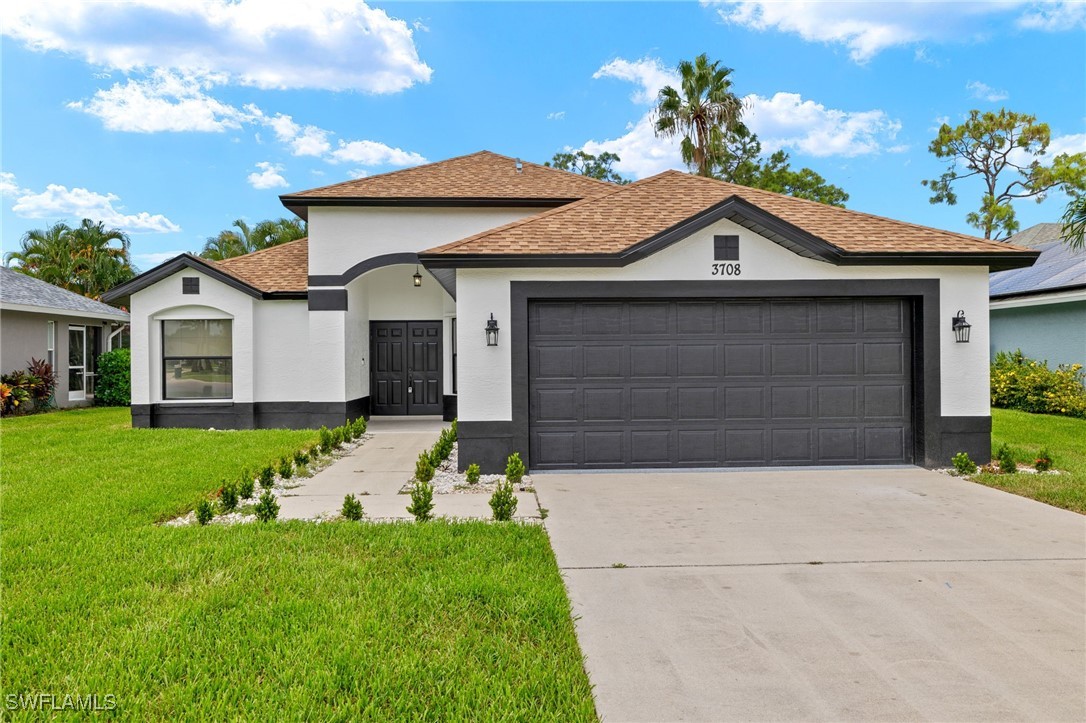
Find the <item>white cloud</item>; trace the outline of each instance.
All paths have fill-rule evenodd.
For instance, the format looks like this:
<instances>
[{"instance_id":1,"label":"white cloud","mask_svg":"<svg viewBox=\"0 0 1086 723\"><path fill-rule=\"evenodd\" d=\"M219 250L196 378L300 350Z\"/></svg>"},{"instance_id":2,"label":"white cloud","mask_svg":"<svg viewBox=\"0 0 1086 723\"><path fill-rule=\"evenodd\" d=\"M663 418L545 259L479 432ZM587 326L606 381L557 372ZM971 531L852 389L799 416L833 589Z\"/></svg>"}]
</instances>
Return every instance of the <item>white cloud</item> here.
<instances>
[{"instance_id":1,"label":"white cloud","mask_svg":"<svg viewBox=\"0 0 1086 723\"><path fill-rule=\"evenodd\" d=\"M278 140L287 145L294 156L322 156L331 149L331 144L328 139L330 132L313 125L302 126L294 122L291 116L278 113L276 116L265 121L274 131Z\"/></svg>"},{"instance_id":2,"label":"white cloud","mask_svg":"<svg viewBox=\"0 0 1086 723\"><path fill-rule=\"evenodd\" d=\"M368 171L360 168L356 168L351 170L346 173L352 179L358 179L366 177L369 175Z\"/></svg>"},{"instance_id":3,"label":"white cloud","mask_svg":"<svg viewBox=\"0 0 1086 723\"><path fill-rule=\"evenodd\" d=\"M284 170L282 165L269 162L259 162L255 165L260 171L251 173L247 177L247 181L253 188L261 190L289 186L286 180L280 173Z\"/></svg>"},{"instance_id":4,"label":"white cloud","mask_svg":"<svg viewBox=\"0 0 1086 723\"><path fill-rule=\"evenodd\" d=\"M171 71L156 70L148 78L141 80L129 79L123 83L116 83L109 89L98 90L91 99L69 103L67 107L98 117L108 130L143 133L166 132L220 132L241 127L242 122L248 120L247 114L206 94L205 91L223 80L221 76L182 75Z\"/></svg>"},{"instance_id":5,"label":"white cloud","mask_svg":"<svg viewBox=\"0 0 1086 723\"><path fill-rule=\"evenodd\" d=\"M766 153L782 148L818 157L831 156L851 157L881 152L901 152L907 148L901 145L890 145L901 128L901 123L880 110L850 111L832 109L796 94L780 92L769 98L753 94L744 97L744 121L758 136ZM636 121L627 126L626 133L616 138L601 141L589 140L582 149L593 154L608 152L617 154L621 159L614 168L623 174L641 178L672 168L682 168L678 138L657 138L654 131L653 111L648 110ZM603 66L593 77L614 77L634 83L639 87L631 99L640 104L651 104L663 84L675 84L678 80L655 58L630 62L619 58Z\"/></svg>"},{"instance_id":6,"label":"white cloud","mask_svg":"<svg viewBox=\"0 0 1086 723\"><path fill-rule=\"evenodd\" d=\"M704 5L719 6L717 11L722 21L757 31L773 30L797 35L807 41L842 45L847 48L851 59L858 63L866 63L883 50L929 41L942 42L959 42L983 39L994 33L993 21L1011 13L1021 13L1017 19L1017 26L1028 29L1058 31L1086 26L1086 6L1080 2L1036 3L1023 0L1003 0L996 2L814 2L799 0L702 0ZM916 60L927 60L925 55L917 55Z\"/></svg>"},{"instance_id":7,"label":"white cloud","mask_svg":"<svg viewBox=\"0 0 1086 723\"><path fill-rule=\"evenodd\" d=\"M2 33L37 51L58 51L107 70L132 71L171 70L185 74L223 73L231 83L264 88L293 89L354 90L372 93L394 93L429 80L433 70L420 60L409 24L356 0L309 0L303 3L270 3L263 0L101 0L91 3L80 0L6 0L0 12Z\"/></svg>"},{"instance_id":8,"label":"white cloud","mask_svg":"<svg viewBox=\"0 0 1086 723\"><path fill-rule=\"evenodd\" d=\"M19 194L11 208L15 214L24 218L66 218L76 220L87 218L101 222L110 227L117 227L129 232L152 232L157 233L178 232L182 228L161 214L152 214L145 212L125 214L122 207L118 208L113 204L121 199L113 193L101 194L83 188L69 188L56 184L49 184L43 192L35 193L26 189L18 189ZM7 174L13 184L15 177Z\"/></svg>"},{"instance_id":9,"label":"white cloud","mask_svg":"<svg viewBox=\"0 0 1086 723\"><path fill-rule=\"evenodd\" d=\"M564 120L566 113L565 111L558 111L556 112L547 113L546 120Z\"/></svg>"},{"instance_id":10,"label":"white cloud","mask_svg":"<svg viewBox=\"0 0 1086 723\"><path fill-rule=\"evenodd\" d=\"M382 143L368 140L359 140L346 142L341 140L337 149L331 153L328 159L331 163L356 163L367 166L389 165L403 167L416 165L427 162L425 158L418 153L405 151L399 148L394 148Z\"/></svg>"},{"instance_id":11,"label":"white cloud","mask_svg":"<svg viewBox=\"0 0 1086 723\"><path fill-rule=\"evenodd\" d=\"M14 173L8 172L0 172L0 196L15 196L24 194L29 192L21 188L17 183Z\"/></svg>"},{"instance_id":12,"label":"white cloud","mask_svg":"<svg viewBox=\"0 0 1086 723\"><path fill-rule=\"evenodd\" d=\"M1053 157L1064 153L1068 154L1086 153L1086 133L1053 136L1046 152L1046 156Z\"/></svg>"},{"instance_id":13,"label":"white cloud","mask_svg":"<svg viewBox=\"0 0 1086 723\"><path fill-rule=\"evenodd\" d=\"M137 254L133 254L132 259L139 266L143 268L155 267L187 252L184 250L173 250L175 251L155 252Z\"/></svg>"},{"instance_id":14,"label":"white cloud","mask_svg":"<svg viewBox=\"0 0 1086 723\"><path fill-rule=\"evenodd\" d=\"M1009 98L1009 94L1006 90L996 89L980 81L970 81L965 86L973 98L985 100L989 102L997 102Z\"/></svg>"}]
</instances>

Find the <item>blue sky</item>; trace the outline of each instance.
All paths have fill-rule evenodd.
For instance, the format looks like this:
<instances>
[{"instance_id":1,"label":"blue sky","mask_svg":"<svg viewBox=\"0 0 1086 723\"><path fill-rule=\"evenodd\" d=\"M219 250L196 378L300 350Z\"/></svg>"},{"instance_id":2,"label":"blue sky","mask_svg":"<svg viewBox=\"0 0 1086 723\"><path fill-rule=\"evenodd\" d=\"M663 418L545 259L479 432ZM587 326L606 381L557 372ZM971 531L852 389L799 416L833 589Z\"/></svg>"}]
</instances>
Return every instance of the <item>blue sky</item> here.
<instances>
[{"instance_id":1,"label":"blue sky","mask_svg":"<svg viewBox=\"0 0 1086 723\"><path fill-rule=\"evenodd\" d=\"M563 148L617 152L623 174L637 179L681 164L674 144L655 138L648 121L652 98L678 62L703 52L733 68L735 91L748 99L747 120L769 151L779 147L848 191L852 208L961 232L981 188L965 184L956 207L930 205L921 179L938 177L943 167L926 149L940 121L957 122L972 109L1032 112L1052 127L1054 151L1086 152L1086 3L979 3L391 3L315 0L294 3L214 0L138 0L99 3L7 0L2 10L1 241L9 251L27 229L88 216L131 232L136 263L144 270L181 251L198 251L204 240L240 217L251 221L287 215L277 195L485 149L541 163ZM1016 206L1022 226L1058 219L1066 199L1057 193L1040 205L1026 200Z\"/></svg>"}]
</instances>

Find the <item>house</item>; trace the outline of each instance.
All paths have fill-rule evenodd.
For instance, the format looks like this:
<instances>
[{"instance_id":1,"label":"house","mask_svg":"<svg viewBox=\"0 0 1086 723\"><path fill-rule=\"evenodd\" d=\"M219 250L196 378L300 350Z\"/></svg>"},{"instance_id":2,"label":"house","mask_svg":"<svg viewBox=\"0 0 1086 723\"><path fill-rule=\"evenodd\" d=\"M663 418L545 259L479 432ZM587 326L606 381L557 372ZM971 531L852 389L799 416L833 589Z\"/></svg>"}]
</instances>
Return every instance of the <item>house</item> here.
<instances>
[{"instance_id":1,"label":"house","mask_svg":"<svg viewBox=\"0 0 1086 723\"><path fill-rule=\"evenodd\" d=\"M1031 248L1041 253L1033 267L994 272L989 281L991 334L990 351L992 356L1001 351L1021 350L1027 357L1047 361L1052 368L1060 364L1086 364L1086 249L1073 250L1061 240L1061 223L1043 223L1030 227L1007 239L1008 243Z\"/></svg>"},{"instance_id":2,"label":"house","mask_svg":"<svg viewBox=\"0 0 1086 723\"><path fill-rule=\"evenodd\" d=\"M129 319L129 315L123 311L5 267L0 267L0 368L4 373L25 369L32 358L43 359L51 364L58 378L54 401L60 407L87 405L92 402L98 354L115 347Z\"/></svg>"},{"instance_id":3,"label":"house","mask_svg":"<svg viewBox=\"0 0 1086 723\"><path fill-rule=\"evenodd\" d=\"M944 465L959 450L983 459L989 451L987 280L989 271L1029 266L1038 252L671 171L621 187L484 151L454 159L282 196L283 205L309 222L309 239L219 263L184 254L110 292L110 299L129 297L133 316L133 423L138 426L266 427L331 425L359 415L440 415L459 418L460 462L498 471L511 451L520 451L530 469L882 464ZM971 327L951 328L957 311L963 309Z\"/></svg>"}]
</instances>

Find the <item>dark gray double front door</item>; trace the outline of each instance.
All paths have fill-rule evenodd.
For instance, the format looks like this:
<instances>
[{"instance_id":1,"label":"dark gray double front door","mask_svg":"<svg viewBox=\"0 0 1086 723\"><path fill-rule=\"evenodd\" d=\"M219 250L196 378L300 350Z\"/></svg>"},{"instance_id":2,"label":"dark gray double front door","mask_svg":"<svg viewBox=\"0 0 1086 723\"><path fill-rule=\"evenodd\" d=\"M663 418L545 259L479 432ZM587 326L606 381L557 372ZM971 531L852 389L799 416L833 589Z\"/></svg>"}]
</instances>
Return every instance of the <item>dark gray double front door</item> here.
<instances>
[{"instance_id":1,"label":"dark gray double front door","mask_svg":"<svg viewBox=\"0 0 1086 723\"><path fill-rule=\"evenodd\" d=\"M442 414L442 322L370 322L371 396L371 412L376 415L427 415Z\"/></svg>"},{"instance_id":2,"label":"dark gray double front door","mask_svg":"<svg viewBox=\"0 0 1086 723\"><path fill-rule=\"evenodd\" d=\"M819 299L654 300L537 301L529 305L530 466L539 469L585 468L883 464L911 462L913 449L911 307L907 300L894 298L827 298Z\"/></svg>"}]
</instances>

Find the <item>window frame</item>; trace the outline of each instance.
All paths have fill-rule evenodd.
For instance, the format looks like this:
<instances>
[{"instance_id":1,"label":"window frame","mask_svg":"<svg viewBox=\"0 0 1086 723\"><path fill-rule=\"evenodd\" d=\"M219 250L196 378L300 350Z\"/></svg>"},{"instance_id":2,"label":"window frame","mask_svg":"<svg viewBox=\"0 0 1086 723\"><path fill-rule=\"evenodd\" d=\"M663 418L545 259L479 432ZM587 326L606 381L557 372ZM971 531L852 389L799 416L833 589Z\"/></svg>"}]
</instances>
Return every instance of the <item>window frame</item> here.
<instances>
[{"instance_id":1,"label":"window frame","mask_svg":"<svg viewBox=\"0 0 1086 723\"><path fill-rule=\"evenodd\" d=\"M214 402L231 401L234 397L233 374L233 319L209 318L202 318L198 319L160 319L161 347L160 351L161 367L161 400L172 402L194 402L198 403L207 401ZM227 361L230 365L230 392L227 396L189 397L172 397L167 394L167 378L168 362L182 360L192 360L194 359L212 361ZM204 322L211 321L226 322L230 324L231 354L227 356L219 355L195 356L166 356L166 338L165 323L170 322L183 322L185 321L199 321Z\"/></svg>"},{"instance_id":2,"label":"window frame","mask_svg":"<svg viewBox=\"0 0 1086 723\"><path fill-rule=\"evenodd\" d=\"M46 325L46 360L53 370L54 374L57 371L55 363L56 357L56 321L52 320L47 320Z\"/></svg>"}]
</instances>

